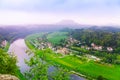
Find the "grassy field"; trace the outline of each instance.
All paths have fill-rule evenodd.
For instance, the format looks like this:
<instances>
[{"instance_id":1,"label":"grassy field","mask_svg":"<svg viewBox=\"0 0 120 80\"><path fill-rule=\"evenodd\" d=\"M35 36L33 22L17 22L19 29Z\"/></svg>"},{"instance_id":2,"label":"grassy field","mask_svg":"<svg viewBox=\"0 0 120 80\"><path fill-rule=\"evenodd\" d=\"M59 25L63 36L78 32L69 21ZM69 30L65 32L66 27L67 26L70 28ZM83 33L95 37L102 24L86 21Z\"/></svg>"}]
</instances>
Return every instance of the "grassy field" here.
<instances>
[{"instance_id":1,"label":"grassy field","mask_svg":"<svg viewBox=\"0 0 120 80\"><path fill-rule=\"evenodd\" d=\"M34 50L34 48L35 47L31 47L31 43L30 45L29 41L25 44L27 44L29 48L33 49L35 52L37 54L40 56L42 56L44 53L46 57L46 61L52 64L60 65L62 67L69 69L70 71L74 71L87 76L89 77L96 78L99 76L103 76L105 78L109 80L120 80L120 73L119 75L120 69L120 65L114 65L106 64L102 64L92 61L86 62L88 61L84 61L80 58L76 56L70 55L63 56L59 55L56 54L48 49L49 50L43 50L45 51L39 50ZM50 36L50 34L48 38L52 38Z\"/></svg>"},{"instance_id":2,"label":"grassy field","mask_svg":"<svg viewBox=\"0 0 120 80\"><path fill-rule=\"evenodd\" d=\"M57 64L63 66L61 67L66 67L68 69L76 72L81 73L87 76L91 77L96 78L101 75L102 76L107 79L110 80L120 80L119 71L120 73L120 66L118 65L114 65L100 64L93 61L87 62L88 61L83 61L79 58L76 56L77 57L73 56L69 55L70 56L58 57L59 56L55 57L57 56L53 54L55 53L47 53L46 56L46 60L47 62L51 62L53 64ZM37 54L41 55L44 53L42 52L37 51L36 53L39 53Z\"/></svg>"},{"instance_id":3,"label":"grassy field","mask_svg":"<svg viewBox=\"0 0 120 80\"><path fill-rule=\"evenodd\" d=\"M50 34L49 33L47 37L48 41L54 44L56 44L61 43L59 42L63 39L66 39L67 38L67 34L69 33L66 32L54 32Z\"/></svg>"}]
</instances>

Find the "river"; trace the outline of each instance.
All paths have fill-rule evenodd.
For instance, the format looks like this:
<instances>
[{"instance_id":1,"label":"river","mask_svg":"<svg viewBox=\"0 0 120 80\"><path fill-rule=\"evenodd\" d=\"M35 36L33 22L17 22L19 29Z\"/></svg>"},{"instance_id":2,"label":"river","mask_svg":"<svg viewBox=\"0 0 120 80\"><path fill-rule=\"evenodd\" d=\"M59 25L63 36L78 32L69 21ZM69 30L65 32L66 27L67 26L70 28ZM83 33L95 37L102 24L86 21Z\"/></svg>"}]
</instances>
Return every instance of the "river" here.
<instances>
[{"instance_id":1,"label":"river","mask_svg":"<svg viewBox=\"0 0 120 80\"><path fill-rule=\"evenodd\" d=\"M25 43L24 39L19 39L15 41L10 45L9 51L8 49L9 54L11 52L15 54L16 57L17 55L17 61L18 61L17 65L19 66L22 73L26 71L26 69L27 71L29 67L25 64L24 59L27 59L28 61L29 57L26 53L25 51L28 49Z\"/></svg>"},{"instance_id":2,"label":"river","mask_svg":"<svg viewBox=\"0 0 120 80\"><path fill-rule=\"evenodd\" d=\"M17 56L17 61L18 61L17 65L20 67L20 71L23 73L30 68L25 64L24 59L27 59L28 61L29 57L26 53L27 52L25 52L28 48L25 43L24 39L19 39L15 41L10 45L10 47L8 51L9 53L12 52L16 55L14 56ZM71 74L71 80L85 80L85 79L81 77L74 74ZM52 66L49 70L51 70L49 71L53 70Z\"/></svg>"}]
</instances>

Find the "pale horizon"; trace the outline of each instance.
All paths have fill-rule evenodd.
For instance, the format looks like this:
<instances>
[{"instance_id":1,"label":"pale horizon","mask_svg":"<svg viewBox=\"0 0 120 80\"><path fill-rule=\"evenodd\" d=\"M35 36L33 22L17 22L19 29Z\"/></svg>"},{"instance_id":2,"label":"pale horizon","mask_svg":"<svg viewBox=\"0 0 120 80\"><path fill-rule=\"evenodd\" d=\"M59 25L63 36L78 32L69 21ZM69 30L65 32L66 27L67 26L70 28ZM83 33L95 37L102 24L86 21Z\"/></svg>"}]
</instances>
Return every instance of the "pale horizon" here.
<instances>
[{"instance_id":1,"label":"pale horizon","mask_svg":"<svg viewBox=\"0 0 120 80\"><path fill-rule=\"evenodd\" d=\"M40 24L54 24L59 22L63 20L72 20L79 24L94 25L120 25L120 1L118 0L97 0L99 1L93 0L65 0L53 0L49 1L45 0L1 0L0 3L0 25L23 25Z\"/></svg>"}]
</instances>

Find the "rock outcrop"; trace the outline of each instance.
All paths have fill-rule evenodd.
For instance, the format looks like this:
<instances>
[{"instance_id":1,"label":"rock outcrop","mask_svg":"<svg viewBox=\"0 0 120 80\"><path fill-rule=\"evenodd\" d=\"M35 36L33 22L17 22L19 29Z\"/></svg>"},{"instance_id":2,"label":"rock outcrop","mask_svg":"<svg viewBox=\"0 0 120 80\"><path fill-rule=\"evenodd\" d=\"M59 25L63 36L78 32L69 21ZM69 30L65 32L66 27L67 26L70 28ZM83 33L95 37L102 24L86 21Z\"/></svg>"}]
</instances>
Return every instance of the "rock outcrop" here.
<instances>
[{"instance_id":1,"label":"rock outcrop","mask_svg":"<svg viewBox=\"0 0 120 80\"><path fill-rule=\"evenodd\" d=\"M12 75L6 74L0 74L0 80L20 80L18 78Z\"/></svg>"}]
</instances>

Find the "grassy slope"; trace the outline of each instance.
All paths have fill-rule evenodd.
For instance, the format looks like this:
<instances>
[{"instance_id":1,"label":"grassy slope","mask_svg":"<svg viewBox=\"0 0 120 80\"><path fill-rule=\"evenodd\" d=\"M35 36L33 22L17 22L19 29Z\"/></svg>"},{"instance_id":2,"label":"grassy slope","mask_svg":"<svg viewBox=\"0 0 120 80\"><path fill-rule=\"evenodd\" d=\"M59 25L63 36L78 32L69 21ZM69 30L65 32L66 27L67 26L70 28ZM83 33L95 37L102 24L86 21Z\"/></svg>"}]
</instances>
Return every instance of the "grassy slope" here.
<instances>
[{"instance_id":1,"label":"grassy slope","mask_svg":"<svg viewBox=\"0 0 120 80\"><path fill-rule=\"evenodd\" d=\"M69 70L73 70L77 72L81 73L87 76L89 76L95 78L99 76L100 75L101 75L109 80L120 80L119 71L120 73L120 66L118 65L108 65L96 63L92 61L88 62L85 62L81 60L77 57L69 55L69 56L62 57L60 56L56 56L56 54L52 53L46 53L46 62L47 61L53 64L57 64L63 66L61 67L65 67L69 69ZM39 51L41 50L36 50L35 54L36 53L40 55L40 56L44 53L46 52ZM25 44L29 45L27 46L34 50L34 49L33 45L31 48L31 44L28 42ZM28 40L30 39L26 39L26 41Z\"/></svg>"},{"instance_id":2,"label":"grassy slope","mask_svg":"<svg viewBox=\"0 0 120 80\"><path fill-rule=\"evenodd\" d=\"M58 44L60 41L61 40L67 38L67 34L69 33L66 32L54 32L50 34L47 36L48 41L54 44Z\"/></svg>"},{"instance_id":3,"label":"grassy slope","mask_svg":"<svg viewBox=\"0 0 120 80\"><path fill-rule=\"evenodd\" d=\"M67 56L60 58L62 57L57 57L53 54L49 54L49 52L46 56L46 60L49 62L53 61L52 62L52 63L61 65L62 67L66 67L70 70L75 70L75 71L83 74L88 76L96 78L97 77L100 75L101 75L106 78L110 80L120 80L119 74L120 70L120 66L116 65L104 65L97 63L96 63L92 61L88 62L84 62L78 58L73 56ZM44 54L42 53L44 52L38 52L40 51L36 52L40 55Z\"/></svg>"}]
</instances>

